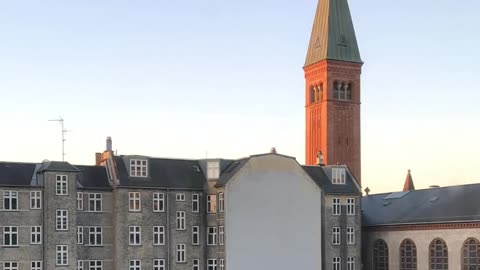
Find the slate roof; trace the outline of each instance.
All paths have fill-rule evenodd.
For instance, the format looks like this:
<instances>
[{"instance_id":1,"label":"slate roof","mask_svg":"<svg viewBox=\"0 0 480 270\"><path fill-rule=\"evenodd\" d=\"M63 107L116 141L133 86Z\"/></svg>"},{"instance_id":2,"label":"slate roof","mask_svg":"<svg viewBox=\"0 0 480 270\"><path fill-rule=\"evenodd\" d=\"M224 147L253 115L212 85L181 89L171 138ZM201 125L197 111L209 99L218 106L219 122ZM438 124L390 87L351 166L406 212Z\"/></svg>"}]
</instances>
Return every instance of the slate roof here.
<instances>
[{"instance_id":1,"label":"slate roof","mask_svg":"<svg viewBox=\"0 0 480 270\"><path fill-rule=\"evenodd\" d=\"M404 192L377 194L362 197L363 226L402 225L424 223L440 223L457 222L480 221L480 184L474 184L470 185L464 185Z\"/></svg>"},{"instance_id":2,"label":"slate roof","mask_svg":"<svg viewBox=\"0 0 480 270\"><path fill-rule=\"evenodd\" d=\"M216 186L225 186L230 179L250 160L250 157L246 157L248 158L245 158L233 161L220 173L220 177L217 182Z\"/></svg>"},{"instance_id":3,"label":"slate roof","mask_svg":"<svg viewBox=\"0 0 480 270\"><path fill-rule=\"evenodd\" d=\"M43 162L42 165L38 171L39 172L50 171L69 172L78 172L78 169L74 166L67 162L51 161L46 161L48 162Z\"/></svg>"},{"instance_id":4,"label":"slate roof","mask_svg":"<svg viewBox=\"0 0 480 270\"><path fill-rule=\"evenodd\" d=\"M0 162L0 186L30 186L35 169L36 165L35 163L29 163L7 162Z\"/></svg>"},{"instance_id":5,"label":"slate roof","mask_svg":"<svg viewBox=\"0 0 480 270\"><path fill-rule=\"evenodd\" d=\"M93 166L75 165L79 172L79 184L81 188L98 189L112 189L112 188L108 180L107 172L105 167L101 166Z\"/></svg>"},{"instance_id":6,"label":"slate roof","mask_svg":"<svg viewBox=\"0 0 480 270\"><path fill-rule=\"evenodd\" d=\"M347 0L319 0L314 21L309 45L306 58L305 67L306 67L326 59L362 63L357 42L354 28Z\"/></svg>"},{"instance_id":7,"label":"slate roof","mask_svg":"<svg viewBox=\"0 0 480 270\"><path fill-rule=\"evenodd\" d=\"M130 187L159 187L163 188L190 189L203 189L207 181L206 180L203 172L197 160L168 159L162 158L148 158L148 177L130 177L127 166L129 160L129 156L116 156L115 160L117 167L120 183L119 181L119 186Z\"/></svg>"},{"instance_id":8,"label":"slate roof","mask_svg":"<svg viewBox=\"0 0 480 270\"><path fill-rule=\"evenodd\" d=\"M306 172L319 186L326 194L348 194L361 195L361 192L359 188L356 184L354 179L346 166L342 166L347 170L345 184L333 184L331 180L332 169L339 166L302 166Z\"/></svg>"}]
</instances>

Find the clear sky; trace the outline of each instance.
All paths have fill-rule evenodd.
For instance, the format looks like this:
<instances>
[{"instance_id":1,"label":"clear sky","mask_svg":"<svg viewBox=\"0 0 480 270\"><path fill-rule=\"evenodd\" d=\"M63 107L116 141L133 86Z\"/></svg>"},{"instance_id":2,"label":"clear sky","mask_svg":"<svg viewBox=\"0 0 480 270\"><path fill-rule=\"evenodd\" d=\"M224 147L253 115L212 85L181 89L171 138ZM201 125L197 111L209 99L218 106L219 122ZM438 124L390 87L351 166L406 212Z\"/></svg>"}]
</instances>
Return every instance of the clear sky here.
<instances>
[{"instance_id":1,"label":"clear sky","mask_svg":"<svg viewBox=\"0 0 480 270\"><path fill-rule=\"evenodd\" d=\"M302 67L304 63L317 0L215 0L199 1L195 0L35 1L0 1L0 120L0 160L30 162L62 159L59 123L47 121L62 116L68 130L66 145L67 161L77 164L94 164L94 153L105 150L105 136L112 136L114 148L121 154L140 154L161 157L196 158L213 157L236 158L269 151L274 145L280 153L296 157L300 163L304 163L304 78ZM362 79L362 183L375 193L402 189L407 169L411 170L417 188L480 182L479 158L480 148L480 85L480 33L478 17L480 1L422 0L387 1L383 0L349 0L364 65Z\"/></svg>"}]
</instances>

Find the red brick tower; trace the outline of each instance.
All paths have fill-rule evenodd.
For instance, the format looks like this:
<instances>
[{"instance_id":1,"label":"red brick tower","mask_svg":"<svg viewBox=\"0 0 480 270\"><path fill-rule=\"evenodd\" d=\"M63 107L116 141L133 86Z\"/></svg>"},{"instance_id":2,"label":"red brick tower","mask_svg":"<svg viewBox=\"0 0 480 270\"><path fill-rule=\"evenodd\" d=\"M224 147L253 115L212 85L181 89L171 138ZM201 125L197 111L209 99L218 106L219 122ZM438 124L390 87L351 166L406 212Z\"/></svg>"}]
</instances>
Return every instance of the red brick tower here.
<instances>
[{"instance_id":1,"label":"red brick tower","mask_svg":"<svg viewBox=\"0 0 480 270\"><path fill-rule=\"evenodd\" d=\"M306 83L306 165L317 164L317 153L322 152L324 164L347 164L361 185L360 97L360 77L362 64L347 0L319 0L304 68Z\"/></svg>"}]
</instances>

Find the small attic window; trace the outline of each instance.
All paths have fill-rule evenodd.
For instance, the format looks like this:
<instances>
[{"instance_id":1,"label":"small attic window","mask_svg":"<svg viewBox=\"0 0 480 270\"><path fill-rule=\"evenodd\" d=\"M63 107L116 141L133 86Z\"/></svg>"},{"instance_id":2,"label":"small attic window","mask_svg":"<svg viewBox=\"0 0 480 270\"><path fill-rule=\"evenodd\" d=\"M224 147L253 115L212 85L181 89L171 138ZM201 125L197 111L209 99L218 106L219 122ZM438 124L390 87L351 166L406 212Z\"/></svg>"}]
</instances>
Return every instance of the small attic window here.
<instances>
[{"instance_id":1,"label":"small attic window","mask_svg":"<svg viewBox=\"0 0 480 270\"><path fill-rule=\"evenodd\" d=\"M208 161L207 166L207 178L210 179L218 179L219 177L220 171L219 162L217 161Z\"/></svg>"},{"instance_id":2,"label":"small attic window","mask_svg":"<svg viewBox=\"0 0 480 270\"><path fill-rule=\"evenodd\" d=\"M200 168L196 165L193 165L193 168L195 172L200 172Z\"/></svg>"},{"instance_id":3,"label":"small attic window","mask_svg":"<svg viewBox=\"0 0 480 270\"><path fill-rule=\"evenodd\" d=\"M346 173L345 168L333 168L332 171L332 184L345 184Z\"/></svg>"},{"instance_id":4,"label":"small attic window","mask_svg":"<svg viewBox=\"0 0 480 270\"><path fill-rule=\"evenodd\" d=\"M148 165L148 160L132 159L130 161L130 176L133 177L147 177Z\"/></svg>"}]
</instances>

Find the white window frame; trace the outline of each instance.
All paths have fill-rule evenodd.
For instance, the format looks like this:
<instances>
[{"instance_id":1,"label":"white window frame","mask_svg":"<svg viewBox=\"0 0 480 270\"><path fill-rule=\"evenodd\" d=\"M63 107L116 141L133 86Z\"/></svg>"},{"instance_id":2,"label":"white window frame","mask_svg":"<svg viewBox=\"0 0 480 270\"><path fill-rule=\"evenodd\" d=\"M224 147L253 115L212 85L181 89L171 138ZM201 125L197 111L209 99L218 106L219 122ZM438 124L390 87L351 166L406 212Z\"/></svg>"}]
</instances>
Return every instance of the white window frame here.
<instances>
[{"instance_id":1,"label":"white window frame","mask_svg":"<svg viewBox=\"0 0 480 270\"><path fill-rule=\"evenodd\" d=\"M77 265L76 270L84 270L84 261L82 260L77 260Z\"/></svg>"},{"instance_id":2,"label":"white window frame","mask_svg":"<svg viewBox=\"0 0 480 270\"><path fill-rule=\"evenodd\" d=\"M102 270L103 268L103 261L101 260L89 260L88 263L88 270Z\"/></svg>"},{"instance_id":3,"label":"white window frame","mask_svg":"<svg viewBox=\"0 0 480 270\"><path fill-rule=\"evenodd\" d=\"M31 261L31 262L30 266L31 264L30 270L42 270L42 261Z\"/></svg>"},{"instance_id":4,"label":"white window frame","mask_svg":"<svg viewBox=\"0 0 480 270\"><path fill-rule=\"evenodd\" d=\"M56 210L56 230L59 231L64 231L68 230L68 210L65 210L60 209Z\"/></svg>"},{"instance_id":5,"label":"white window frame","mask_svg":"<svg viewBox=\"0 0 480 270\"><path fill-rule=\"evenodd\" d=\"M129 260L129 270L141 270L141 260Z\"/></svg>"},{"instance_id":6,"label":"white window frame","mask_svg":"<svg viewBox=\"0 0 480 270\"><path fill-rule=\"evenodd\" d=\"M332 168L332 183L338 185L347 183L346 182L346 169L344 168Z\"/></svg>"},{"instance_id":7,"label":"white window frame","mask_svg":"<svg viewBox=\"0 0 480 270\"><path fill-rule=\"evenodd\" d=\"M333 270L341 270L341 258L339 257L333 257L332 262L332 264Z\"/></svg>"},{"instance_id":8,"label":"white window frame","mask_svg":"<svg viewBox=\"0 0 480 270\"><path fill-rule=\"evenodd\" d=\"M181 202L186 201L186 198L185 193L176 193L176 200L177 202Z\"/></svg>"},{"instance_id":9,"label":"white window frame","mask_svg":"<svg viewBox=\"0 0 480 270\"><path fill-rule=\"evenodd\" d=\"M84 227L82 226L77 226L77 244L84 244Z\"/></svg>"},{"instance_id":10,"label":"white window frame","mask_svg":"<svg viewBox=\"0 0 480 270\"><path fill-rule=\"evenodd\" d=\"M148 160L142 159L131 159L130 162L130 177L148 177Z\"/></svg>"},{"instance_id":11,"label":"white window frame","mask_svg":"<svg viewBox=\"0 0 480 270\"><path fill-rule=\"evenodd\" d=\"M18 202L19 202L18 197L18 192L16 191L3 191L3 209L9 211L17 211L19 207ZM4 206L8 205L8 208Z\"/></svg>"},{"instance_id":12,"label":"white window frame","mask_svg":"<svg viewBox=\"0 0 480 270\"><path fill-rule=\"evenodd\" d=\"M225 259L219 259L219 270L225 270Z\"/></svg>"},{"instance_id":13,"label":"white window frame","mask_svg":"<svg viewBox=\"0 0 480 270\"><path fill-rule=\"evenodd\" d=\"M68 194L68 176L66 175L56 175L56 183L55 187L56 191L56 195L63 196L69 195Z\"/></svg>"},{"instance_id":14,"label":"white window frame","mask_svg":"<svg viewBox=\"0 0 480 270\"><path fill-rule=\"evenodd\" d=\"M86 227L88 228L87 233L87 245L90 246L103 246L103 228L100 226L92 226L90 227Z\"/></svg>"},{"instance_id":15,"label":"white window frame","mask_svg":"<svg viewBox=\"0 0 480 270\"><path fill-rule=\"evenodd\" d=\"M217 245L217 227L207 227L207 246L213 246Z\"/></svg>"},{"instance_id":16,"label":"white window frame","mask_svg":"<svg viewBox=\"0 0 480 270\"><path fill-rule=\"evenodd\" d=\"M347 215L351 215L349 216L355 215L355 198L347 198Z\"/></svg>"},{"instance_id":17,"label":"white window frame","mask_svg":"<svg viewBox=\"0 0 480 270\"><path fill-rule=\"evenodd\" d=\"M33 245L38 245L42 244L42 226L31 226L30 229L30 244Z\"/></svg>"},{"instance_id":18,"label":"white window frame","mask_svg":"<svg viewBox=\"0 0 480 270\"><path fill-rule=\"evenodd\" d=\"M200 227L198 226L192 226L192 245L200 245Z\"/></svg>"},{"instance_id":19,"label":"white window frame","mask_svg":"<svg viewBox=\"0 0 480 270\"><path fill-rule=\"evenodd\" d=\"M217 259L211 258L210 257L207 261L207 270L217 270Z\"/></svg>"},{"instance_id":20,"label":"white window frame","mask_svg":"<svg viewBox=\"0 0 480 270\"><path fill-rule=\"evenodd\" d=\"M218 229L218 236L219 234L218 240L218 244L220 245L224 245L225 236L224 231L224 226L219 226Z\"/></svg>"},{"instance_id":21,"label":"white window frame","mask_svg":"<svg viewBox=\"0 0 480 270\"><path fill-rule=\"evenodd\" d=\"M347 270L355 270L355 257L348 257L347 260Z\"/></svg>"},{"instance_id":22,"label":"white window frame","mask_svg":"<svg viewBox=\"0 0 480 270\"><path fill-rule=\"evenodd\" d=\"M40 191L30 191L30 209L35 210L41 209L42 207L42 192Z\"/></svg>"},{"instance_id":23,"label":"white window frame","mask_svg":"<svg viewBox=\"0 0 480 270\"><path fill-rule=\"evenodd\" d=\"M341 215L341 199L339 198L333 198L332 201L332 215L338 216Z\"/></svg>"},{"instance_id":24,"label":"white window frame","mask_svg":"<svg viewBox=\"0 0 480 270\"><path fill-rule=\"evenodd\" d=\"M335 245L340 245L341 243L341 228L339 227L333 227L332 230L332 244Z\"/></svg>"},{"instance_id":25,"label":"white window frame","mask_svg":"<svg viewBox=\"0 0 480 270\"><path fill-rule=\"evenodd\" d=\"M347 227L347 244L350 245L354 245L355 243L355 227Z\"/></svg>"},{"instance_id":26,"label":"white window frame","mask_svg":"<svg viewBox=\"0 0 480 270\"><path fill-rule=\"evenodd\" d=\"M153 226L153 245L165 245L165 226Z\"/></svg>"},{"instance_id":27,"label":"white window frame","mask_svg":"<svg viewBox=\"0 0 480 270\"><path fill-rule=\"evenodd\" d=\"M164 193L158 192L157 193L153 193L152 197L153 201L153 207L152 205L153 212L164 212L165 210L165 197Z\"/></svg>"},{"instance_id":28,"label":"white window frame","mask_svg":"<svg viewBox=\"0 0 480 270\"><path fill-rule=\"evenodd\" d=\"M165 270L166 268L165 260L163 259L154 259L153 262L153 270Z\"/></svg>"},{"instance_id":29,"label":"white window frame","mask_svg":"<svg viewBox=\"0 0 480 270\"><path fill-rule=\"evenodd\" d=\"M130 192L128 193L129 199L129 211L132 212L140 212L141 210L141 196L140 192Z\"/></svg>"},{"instance_id":30,"label":"white window frame","mask_svg":"<svg viewBox=\"0 0 480 270\"><path fill-rule=\"evenodd\" d=\"M102 203L103 197L101 193L89 193L88 196L88 211L91 212L102 212L103 210L103 205Z\"/></svg>"},{"instance_id":31,"label":"white window frame","mask_svg":"<svg viewBox=\"0 0 480 270\"><path fill-rule=\"evenodd\" d=\"M176 262L179 263L185 263L186 261L186 244L177 244L176 249Z\"/></svg>"},{"instance_id":32,"label":"white window frame","mask_svg":"<svg viewBox=\"0 0 480 270\"><path fill-rule=\"evenodd\" d=\"M208 161L207 164L207 179L218 179L220 175L220 165L219 161Z\"/></svg>"},{"instance_id":33,"label":"white window frame","mask_svg":"<svg viewBox=\"0 0 480 270\"><path fill-rule=\"evenodd\" d=\"M129 245L134 246L142 245L141 244L141 226L129 226Z\"/></svg>"},{"instance_id":34,"label":"white window frame","mask_svg":"<svg viewBox=\"0 0 480 270\"><path fill-rule=\"evenodd\" d=\"M84 207L84 197L82 192L77 192L77 210L83 211Z\"/></svg>"},{"instance_id":35,"label":"white window frame","mask_svg":"<svg viewBox=\"0 0 480 270\"><path fill-rule=\"evenodd\" d=\"M207 213L217 213L216 198L217 200L216 195L207 195Z\"/></svg>"},{"instance_id":36,"label":"white window frame","mask_svg":"<svg viewBox=\"0 0 480 270\"><path fill-rule=\"evenodd\" d=\"M184 211L176 211L176 229L179 230L186 230L186 212Z\"/></svg>"},{"instance_id":37,"label":"white window frame","mask_svg":"<svg viewBox=\"0 0 480 270\"><path fill-rule=\"evenodd\" d=\"M56 245L56 265L59 266L63 266L68 265L68 245Z\"/></svg>"},{"instance_id":38,"label":"white window frame","mask_svg":"<svg viewBox=\"0 0 480 270\"><path fill-rule=\"evenodd\" d=\"M17 261L4 261L3 264L4 270L18 270L19 265Z\"/></svg>"},{"instance_id":39,"label":"white window frame","mask_svg":"<svg viewBox=\"0 0 480 270\"><path fill-rule=\"evenodd\" d=\"M192 270L200 270L200 260L198 259L193 259L192 264Z\"/></svg>"},{"instance_id":40,"label":"white window frame","mask_svg":"<svg viewBox=\"0 0 480 270\"><path fill-rule=\"evenodd\" d=\"M3 229L3 246L6 247L17 247L19 242L18 231L19 231L17 226L4 226ZM7 244L7 240L8 237L8 242Z\"/></svg>"},{"instance_id":41,"label":"white window frame","mask_svg":"<svg viewBox=\"0 0 480 270\"><path fill-rule=\"evenodd\" d=\"M199 212L200 200L200 195L198 194L192 194L192 212L198 213Z\"/></svg>"},{"instance_id":42,"label":"white window frame","mask_svg":"<svg viewBox=\"0 0 480 270\"><path fill-rule=\"evenodd\" d=\"M224 194L225 193L221 192L219 193L218 194L218 212L224 212L224 202L225 202L224 198Z\"/></svg>"}]
</instances>

